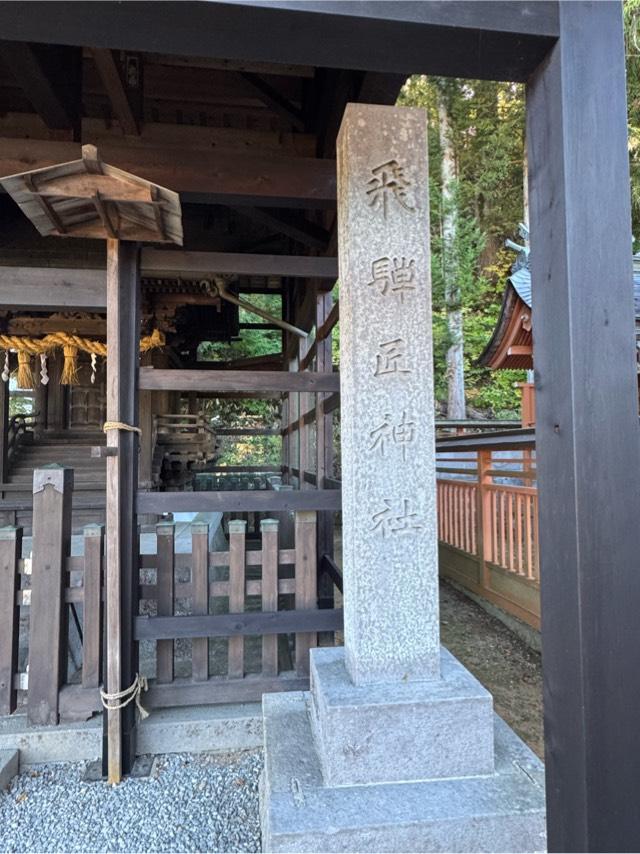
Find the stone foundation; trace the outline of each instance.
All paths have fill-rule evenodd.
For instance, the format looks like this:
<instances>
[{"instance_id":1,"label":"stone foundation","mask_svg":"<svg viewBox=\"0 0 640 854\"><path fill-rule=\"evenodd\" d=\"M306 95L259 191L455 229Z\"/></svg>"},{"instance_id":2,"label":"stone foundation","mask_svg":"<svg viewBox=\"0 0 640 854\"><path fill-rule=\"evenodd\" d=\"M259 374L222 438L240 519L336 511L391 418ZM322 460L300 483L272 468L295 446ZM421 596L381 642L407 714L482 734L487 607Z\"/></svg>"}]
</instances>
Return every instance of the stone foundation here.
<instances>
[{"instance_id":1,"label":"stone foundation","mask_svg":"<svg viewBox=\"0 0 640 854\"><path fill-rule=\"evenodd\" d=\"M544 775L542 763L501 719L493 715L491 739L493 745L492 770L483 774L442 776L447 752L447 738L437 738L436 730L431 731L439 746L426 753L436 760L437 778L400 782L391 782L425 765L417 740L424 742L426 732L418 733L412 749L412 732L388 724L385 757L376 749L376 763L353 756L353 751L346 752L354 761L351 774L340 746L348 736L338 729L315 748L313 700L309 693L269 694L263 697L265 765L261 791L263 850L270 852L530 852L546 850ZM327 782L325 770L333 781L370 777L387 778L390 782L366 785ZM363 714L359 737L367 742L368 724L364 722L368 712L354 706L350 713L355 723ZM456 769L464 759L452 745L451 760ZM484 748L471 758L469 769L484 755ZM466 697L455 703L463 715ZM337 753L322 756L323 744ZM469 741L473 741L476 730L469 731Z\"/></svg>"}]
</instances>

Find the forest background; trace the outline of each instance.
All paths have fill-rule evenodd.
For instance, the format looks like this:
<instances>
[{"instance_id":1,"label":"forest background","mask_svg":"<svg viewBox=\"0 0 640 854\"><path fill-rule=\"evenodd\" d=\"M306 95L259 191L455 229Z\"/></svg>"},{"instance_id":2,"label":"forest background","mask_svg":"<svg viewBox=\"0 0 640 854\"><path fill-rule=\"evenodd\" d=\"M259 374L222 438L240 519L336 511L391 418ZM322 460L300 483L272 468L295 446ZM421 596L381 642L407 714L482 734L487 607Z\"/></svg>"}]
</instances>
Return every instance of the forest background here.
<instances>
[{"instance_id":1,"label":"forest background","mask_svg":"<svg viewBox=\"0 0 640 854\"><path fill-rule=\"evenodd\" d=\"M523 371L491 371L477 365L477 358L487 344L498 319L503 292L516 253L504 246L507 237L521 243L518 224L527 221L525 138L525 88L522 84L415 76L408 79L397 104L422 108L427 112L428 128L433 306L434 373L437 410L441 417L519 418L520 396L515 384L526 379ZM640 0L624 0L624 15L627 74L631 192L634 235L639 236L640 212ZM239 339L227 344L205 345L201 358L226 359L280 352L280 333L244 330ZM213 402L212 420L226 426L250 422L275 425L279 413L274 405L264 401ZM223 444L221 463L279 462L279 440L270 437ZM252 298L274 314L280 314L279 297ZM339 328L334 336L334 364L339 363ZM241 321L256 319L241 311Z\"/></svg>"}]
</instances>

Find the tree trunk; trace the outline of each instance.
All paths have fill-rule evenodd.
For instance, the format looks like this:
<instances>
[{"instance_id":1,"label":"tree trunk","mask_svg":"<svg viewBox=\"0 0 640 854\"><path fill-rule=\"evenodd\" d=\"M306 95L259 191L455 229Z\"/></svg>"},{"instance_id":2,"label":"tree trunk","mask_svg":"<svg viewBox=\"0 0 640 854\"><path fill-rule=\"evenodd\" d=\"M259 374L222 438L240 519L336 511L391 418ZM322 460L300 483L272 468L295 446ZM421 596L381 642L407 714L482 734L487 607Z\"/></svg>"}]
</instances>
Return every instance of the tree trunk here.
<instances>
[{"instance_id":1,"label":"tree trunk","mask_svg":"<svg viewBox=\"0 0 640 854\"><path fill-rule=\"evenodd\" d=\"M446 309L449 344L446 359L446 372L448 391L447 417L451 419L464 419L466 415L465 400L463 315L457 258L457 215L455 191L456 170L455 163L455 155L452 143L448 106L444 92L438 86L438 102L439 136L442 153L442 243L445 305Z\"/></svg>"}]
</instances>

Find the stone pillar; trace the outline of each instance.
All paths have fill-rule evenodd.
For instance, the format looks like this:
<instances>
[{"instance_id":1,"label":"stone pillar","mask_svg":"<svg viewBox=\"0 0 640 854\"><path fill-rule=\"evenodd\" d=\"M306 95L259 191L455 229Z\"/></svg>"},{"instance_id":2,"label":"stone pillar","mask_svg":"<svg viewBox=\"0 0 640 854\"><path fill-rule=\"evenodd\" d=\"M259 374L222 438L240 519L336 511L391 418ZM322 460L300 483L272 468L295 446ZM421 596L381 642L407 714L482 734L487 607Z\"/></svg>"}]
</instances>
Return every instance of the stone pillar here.
<instances>
[{"instance_id":1,"label":"stone pillar","mask_svg":"<svg viewBox=\"0 0 640 854\"><path fill-rule=\"evenodd\" d=\"M428 178L426 124L424 110L352 104L346 110L337 143L341 337L340 341L344 607L346 666L355 684L438 678L440 666L435 471Z\"/></svg>"},{"instance_id":2,"label":"stone pillar","mask_svg":"<svg viewBox=\"0 0 640 854\"><path fill-rule=\"evenodd\" d=\"M261 809L264 851L544 851L544 801L541 764L505 725L494 721L491 694L451 655L439 645L433 381L431 327L426 117L423 110L348 104L338 140L338 202L340 271L343 552L345 646L310 650L310 694L264 695L265 770Z\"/></svg>"}]
</instances>

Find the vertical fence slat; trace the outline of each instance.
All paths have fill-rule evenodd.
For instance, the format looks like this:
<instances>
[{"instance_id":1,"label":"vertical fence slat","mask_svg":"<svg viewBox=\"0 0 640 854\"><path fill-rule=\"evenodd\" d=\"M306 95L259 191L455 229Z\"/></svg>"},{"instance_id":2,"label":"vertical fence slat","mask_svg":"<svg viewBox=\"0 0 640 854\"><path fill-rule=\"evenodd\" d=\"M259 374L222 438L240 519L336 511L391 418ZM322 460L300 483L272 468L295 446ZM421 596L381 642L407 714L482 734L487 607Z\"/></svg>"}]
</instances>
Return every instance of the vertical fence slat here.
<instances>
[{"instance_id":1,"label":"vertical fence slat","mask_svg":"<svg viewBox=\"0 0 640 854\"><path fill-rule=\"evenodd\" d=\"M157 610L158 616L173 616L175 575L174 568L174 524L165 522L156 525L157 555ZM170 639L156 641L157 667L157 682L162 683L169 683L173 681L174 675L174 641Z\"/></svg>"},{"instance_id":2,"label":"vertical fence slat","mask_svg":"<svg viewBox=\"0 0 640 854\"><path fill-rule=\"evenodd\" d=\"M538 512L538 499L537 495L533 495L533 517L532 521L533 545L534 556L533 557L533 577L537 580L539 580L539 550L538 527L538 521L539 517Z\"/></svg>"},{"instance_id":3,"label":"vertical fence slat","mask_svg":"<svg viewBox=\"0 0 640 854\"><path fill-rule=\"evenodd\" d=\"M507 507L506 520L508 527L507 531L508 541L508 552L505 564L505 568L509 569L513 567L515 563L514 542L514 507L513 494L510 492L505 495L507 502Z\"/></svg>"},{"instance_id":4,"label":"vertical fence slat","mask_svg":"<svg viewBox=\"0 0 640 854\"><path fill-rule=\"evenodd\" d=\"M317 515L315 511L301 511L296 513L295 520L295 549L296 553L295 576L296 581L295 596L295 608L301 610L309 610L317 607L317 596L316 592L317 578L316 555L316 523ZM297 675L307 675L309 671L309 650L317 645L317 633L312 632L296 633L296 646L295 653Z\"/></svg>"},{"instance_id":5,"label":"vertical fence slat","mask_svg":"<svg viewBox=\"0 0 640 854\"><path fill-rule=\"evenodd\" d=\"M243 520L234 520L229 523L230 562L229 571L230 590L229 601L229 613L242 613L245 609L245 565L246 531L247 523ZM228 647L228 675L232 678L242 678L244 674L244 638L239 636L229 638Z\"/></svg>"},{"instance_id":6,"label":"vertical fence slat","mask_svg":"<svg viewBox=\"0 0 640 854\"><path fill-rule=\"evenodd\" d=\"M0 529L0 715L10 715L16 708L17 692L14 686L14 677L17 671L18 663L19 623L19 607L17 603L17 597L20 586L19 563L22 547L22 529L10 526Z\"/></svg>"},{"instance_id":7,"label":"vertical fence slat","mask_svg":"<svg viewBox=\"0 0 640 854\"><path fill-rule=\"evenodd\" d=\"M523 574L524 570L524 560L522 544L523 538L523 515L522 510L525 497L519 494L516 497L517 522L517 526L516 530L517 534L517 569L520 574Z\"/></svg>"},{"instance_id":8,"label":"vertical fence slat","mask_svg":"<svg viewBox=\"0 0 640 854\"><path fill-rule=\"evenodd\" d=\"M278 611L278 521L274 519L263 519L261 523L262 543L262 610L269 612ZM262 636L262 673L266 676L278 676L278 635L272 634Z\"/></svg>"},{"instance_id":9,"label":"vertical fence slat","mask_svg":"<svg viewBox=\"0 0 640 854\"><path fill-rule=\"evenodd\" d=\"M96 688L100 685L101 677L102 647L102 595L104 530L102 525L93 524L85 526L83 531L84 555L83 590L83 650L82 685L86 688Z\"/></svg>"},{"instance_id":10,"label":"vertical fence slat","mask_svg":"<svg viewBox=\"0 0 640 854\"><path fill-rule=\"evenodd\" d=\"M191 524L192 546L192 611L194 615L207 615L209 610L209 590L208 567L209 527L204 521ZM194 638L192 642L192 677L194 681L206 681L209 676L209 638Z\"/></svg>"},{"instance_id":11,"label":"vertical fence slat","mask_svg":"<svg viewBox=\"0 0 640 854\"><path fill-rule=\"evenodd\" d=\"M29 635L29 685L27 711L29 723L35 725L57 725L59 689L66 675L67 637L67 609L64 603L65 575L65 560L69 553L71 526L71 497L73 485L73 470L54 466L34 471L33 496L32 582Z\"/></svg>"},{"instance_id":12,"label":"vertical fence slat","mask_svg":"<svg viewBox=\"0 0 640 854\"><path fill-rule=\"evenodd\" d=\"M525 507L526 511L525 516L526 546L526 558L527 578L534 579L533 557L532 526L533 501L531 496L525 496Z\"/></svg>"}]
</instances>

